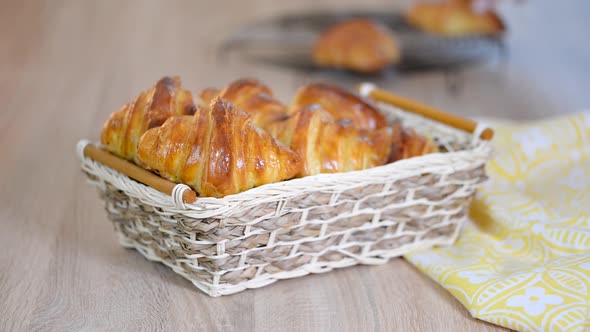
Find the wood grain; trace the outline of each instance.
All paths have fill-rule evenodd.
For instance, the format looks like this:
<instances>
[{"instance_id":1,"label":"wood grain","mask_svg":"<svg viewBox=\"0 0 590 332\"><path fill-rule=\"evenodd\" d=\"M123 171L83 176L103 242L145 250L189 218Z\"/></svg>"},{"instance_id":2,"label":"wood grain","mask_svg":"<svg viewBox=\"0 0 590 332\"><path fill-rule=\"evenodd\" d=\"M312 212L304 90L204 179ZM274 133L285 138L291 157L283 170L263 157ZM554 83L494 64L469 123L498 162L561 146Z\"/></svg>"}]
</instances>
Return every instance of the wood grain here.
<instances>
[{"instance_id":1,"label":"wood grain","mask_svg":"<svg viewBox=\"0 0 590 332\"><path fill-rule=\"evenodd\" d=\"M223 63L214 50L220 39L246 22L276 13L361 6L353 1L317 0L281 2L280 6L271 0L241 1L89 1L79 0L29 1L0 1L0 143L0 331L139 330L242 330L329 330L420 331L439 330L462 331L492 331L500 328L476 320L449 294L400 258L382 266L350 268L326 274L280 282L265 288L213 300L194 289L192 285L163 266L146 261L139 254L119 247L95 191L85 184L75 153L75 143L82 138L96 139L107 115L165 74L181 74L185 83L194 91L207 86L221 86L238 77L257 77L272 86L280 99L288 100L298 84L314 80L337 82L351 88L363 78L324 72L305 73L247 62L232 57ZM433 71L406 75L389 72L378 78L381 87L460 115L530 119L570 112L590 104L589 46L583 41L583 32L590 31L590 22L585 18L590 6L586 0L571 0L566 7L553 0L537 0L519 8L507 6L504 11L511 33L508 38L510 55L504 62L484 64L451 75ZM403 5L393 1L373 0L362 3L363 7L392 8ZM564 24L545 24L547 17Z\"/></svg>"}]
</instances>

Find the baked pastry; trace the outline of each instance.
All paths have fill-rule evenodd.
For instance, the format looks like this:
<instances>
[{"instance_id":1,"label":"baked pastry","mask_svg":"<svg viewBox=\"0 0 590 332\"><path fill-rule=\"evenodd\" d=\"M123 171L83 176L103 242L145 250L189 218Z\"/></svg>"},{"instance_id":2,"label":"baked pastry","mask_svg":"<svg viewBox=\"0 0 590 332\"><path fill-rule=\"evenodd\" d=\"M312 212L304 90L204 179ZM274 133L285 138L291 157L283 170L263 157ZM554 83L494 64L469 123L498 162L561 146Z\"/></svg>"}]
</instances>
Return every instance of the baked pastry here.
<instances>
[{"instance_id":1,"label":"baked pastry","mask_svg":"<svg viewBox=\"0 0 590 332\"><path fill-rule=\"evenodd\" d=\"M359 129L366 129L370 130L382 128L386 126L387 122L385 118L378 109L355 95L345 90L332 86L324 84L309 84L299 88L291 105L290 112L296 112L303 106L314 104L319 104L337 120L346 120L351 122L353 126Z\"/></svg>"},{"instance_id":2,"label":"baked pastry","mask_svg":"<svg viewBox=\"0 0 590 332\"><path fill-rule=\"evenodd\" d=\"M386 164L392 142L392 130L388 127L373 131L355 129L350 123L336 120L332 114L319 105L314 104L301 107L287 119L273 123L269 128L270 133L298 153L303 162L303 166L298 176L300 177L322 173L333 173L365 169Z\"/></svg>"},{"instance_id":3,"label":"baked pastry","mask_svg":"<svg viewBox=\"0 0 590 332\"><path fill-rule=\"evenodd\" d=\"M418 134L413 128L403 127L398 120L391 125L392 133L392 143L388 162L394 162L398 160L424 155L426 154L438 152L438 147L434 144L430 138Z\"/></svg>"},{"instance_id":4,"label":"baked pastry","mask_svg":"<svg viewBox=\"0 0 590 332\"><path fill-rule=\"evenodd\" d=\"M218 96L232 103L238 109L245 111L251 115L253 124L264 129L269 123L286 117L287 113L287 109L285 105L275 99L271 90L267 86L256 80L250 79L240 79L231 83L221 91L213 88L204 89L199 95L199 103L201 107L207 107L214 98Z\"/></svg>"},{"instance_id":5,"label":"baked pastry","mask_svg":"<svg viewBox=\"0 0 590 332\"><path fill-rule=\"evenodd\" d=\"M196 110L191 93L181 87L180 77L163 77L150 89L141 93L130 103L124 105L117 111L112 113L102 128L101 137L101 144L109 151L128 160L134 160L136 155L137 147L140 138L148 129L160 126L172 115L192 115Z\"/></svg>"},{"instance_id":6,"label":"baked pastry","mask_svg":"<svg viewBox=\"0 0 590 332\"><path fill-rule=\"evenodd\" d=\"M490 10L481 13L477 13L473 10L472 5L473 0L446 0L446 1L434 3L418 3L408 12L407 17L408 22L418 28L434 34L450 36L475 35L491 35L499 33L504 30L504 24L498 15L494 12Z\"/></svg>"},{"instance_id":7,"label":"baked pastry","mask_svg":"<svg viewBox=\"0 0 590 332\"><path fill-rule=\"evenodd\" d=\"M228 102L215 98L208 108L199 108L193 116L179 116L168 119L163 126L148 130L141 138L138 149L138 159L144 167L156 171L162 176L174 182L181 182L191 187L201 196L222 197L226 195L235 194L254 187L291 178L300 172L302 164L298 155L286 146L275 139L267 132L253 125L250 116L243 111L236 109Z\"/></svg>"},{"instance_id":8,"label":"baked pastry","mask_svg":"<svg viewBox=\"0 0 590 332\"><path fill-rule=\"evenodd\" d=\"M201 107L205 108L209 107L214 98L218 96L221 92L221 90L216 88L205 88L199 93L198 106Z\"/></svg>"},{"instance_id":9,"label":"baked pastry","mask_svg":"<svg viewBox=\"0 0 590 332\"><path fill-rule=\"evenodd\" d=\"M332 26L325 30L314 43L312 54L314 62L319 66L338 68L364 73L373 73L378 72L393 64L398 63L400 59L400 49L392 32L386 27L373 21L365 19L352 19Z\"/></svg>"}]
</instances>

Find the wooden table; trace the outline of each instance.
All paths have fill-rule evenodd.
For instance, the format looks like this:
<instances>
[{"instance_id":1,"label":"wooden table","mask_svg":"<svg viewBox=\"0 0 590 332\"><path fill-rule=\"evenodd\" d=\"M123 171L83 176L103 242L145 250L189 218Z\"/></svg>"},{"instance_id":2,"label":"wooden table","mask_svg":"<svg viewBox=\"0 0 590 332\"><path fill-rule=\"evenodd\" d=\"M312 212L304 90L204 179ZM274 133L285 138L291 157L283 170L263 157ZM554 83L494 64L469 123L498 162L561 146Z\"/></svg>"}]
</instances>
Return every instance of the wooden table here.
<instances>
[{"instance_id":1,"label":"wooden table","mask_svg":"<svg viewBox=\"0 0 590 332\"><path fill-rule=\"evenodd\" d=\"M195 90L208 86L220 86L240 76L258 77L272 86L279 97L287 101L297 85L310 80L328 80L351 86L359 79L347 76L335 77L321 73L305 73L235 60L220 64L215 53L219 40L245 22L277 13L344 7L343 1L314 0L282 2L279 7L274 0L201 2L193 1L12 1L0 3L0 210L0 331L42 330L303 330L450 331L497 330L494 326L473 319L452 296L400 258L382 266L350 268L326 274L279 282L266 288L217 299L207 297L164 266L147 261L134 251L120 248L94 189L86 185L74 153L78 138L96 139L107 115L164 74L182 74L185 85ZM505 62L494 62L467 69L454 77L463 83L458 90L449 90L443 73L432 72L401 76L391 72L378 79L384 87L462 115L530 119L569 112L590 104L589 49L581 31L590 32L587 0L571 1L565 6L551 0L535 0L522 7L504 8L511 31L508 40L510 55ZM393 9L404 4L371 0L364 7ZM546 25L546 16L552 16L552 24Z\"/></svg>"}]
</instances>

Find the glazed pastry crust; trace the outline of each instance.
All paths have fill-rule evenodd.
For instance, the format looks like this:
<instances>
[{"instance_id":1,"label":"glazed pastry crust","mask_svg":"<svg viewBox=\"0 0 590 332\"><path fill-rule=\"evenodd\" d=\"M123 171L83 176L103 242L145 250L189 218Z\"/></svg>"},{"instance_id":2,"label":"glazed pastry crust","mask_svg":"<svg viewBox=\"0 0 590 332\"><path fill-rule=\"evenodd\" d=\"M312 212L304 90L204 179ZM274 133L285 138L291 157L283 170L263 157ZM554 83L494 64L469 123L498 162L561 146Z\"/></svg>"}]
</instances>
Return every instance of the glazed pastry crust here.
<instances>
[{"instance_id":1,"label":"glazed pastry crust","mask_svg":"<svg viewBox=\"0 0 590 332\"><path fill-rule=\"evenodd\" d=\"M349 92L334 86L315 83L317 84L309 84L302 87L298 90L290 108L290 113L296 112L303 106L314 104L321 105L324 110L328 112L337 120L343 120L350 121L353 127L360 129L365 129L370 130L384 128L387 124L386 119L377 108L364 100Z\"/></svg>"},{"instance_id":2,"label":"glazed pastry crust","mask_svg":"<svg viewBox=\"0 0 590 332\"><path fill-rule=\"evenodd\" d=\"M279 121L270 126L269 130L271 134L290 147L301 157L303 164L299 177L324 173L344 172L365 169L386 164L392 142L392 130L388 126L374 131L360 130L345 122L336 120L332 114L324 109L319 104L303 106L293 113L289 119Z\"/></svg>"},{"instance_id":3,"label":"glazed pastry crust","mask_svg":"<svg viewBox=\"0 0 590 332\"><path fill-rule=\"evenodd\" d=\"M388 162L394 162L400 160L437 152L440 150L438 148L430 138L420 135L412 128L406 127L404 128L398 120L391 125L392 133L392 143Z\"/></svg>"},{"instance_id":4,"label":"glazed pastry crust","mask_svg":"<svg viewBox=\"0 0 590 332\"><path fill-rule=\"evenodd\" d=\"M477 35L492 35L497 34L505 30L504 24L498 15L490 10L483 13L477 13L472 10L472 0L446 0L448 1L433 3L418 3L408 12L407 17L408 22L418 28L431 33L448 36Z\"/></svg>"},{"instance_id":5,"label":"glazed pastry crust","mask_svg":"<svg viewBox=\"0 0 590 332\"><path fill-rule=\"evenodd\" d=\"M182 88L179 77L164 77L151 88L141 93L131 102L112 114L104 125L100 139L106 149L172 181L187 184L201 196L218 197L234 194L268 183L323 173L349 172L374 167L399 160L438 151L431 140L418 134L412 128L404 128L399 121L390 126L377 108L368 102L345 90L325 84L309 84L300 88L289 108L276 100L268 87L255 80L236 80L222 90L206 89L199 94L199 103L203 106L196 109L190 92ZM234 103L243 109L236 109Z\"/></svg>"},{"instance_id":6,"label":"glazed pastry crust","mask_svg":"<svg viewBox=\"0 0 590 332\"><path fill-rule=\"evenodd\" d=\"M101 144L109 151L128 160L135 160L137 148L140 138L148 129L160 126L170 117L176 115L192 115L196 110L191 93L181 87L180 77L163 77L152 88L139 94L132 102L124 105L117 111L112 113L104 125L101 132Z\"/></svg>"},{"instance_id":7,"label":"glazed pastry crust","mask_svg":"<svg viewBox=\"0 0 590 332\"><path fill-rule=\"evenodd\" d=\"M214 98L218 96L227 101L231 102L235 107L248 113L252 116L252 123L257 126L264 128L271 122L287 117L287 107L275 98L270 88L257 80L249 79L240 79L231 83L222 90L211 88L203 89L199 95L199 103L201 107L207 107Z\"/></svg>"},{"instance_id":8,"label":"glazed pastry crust","mask_svg":"<svg viewBox=\"0 0 590 332\"><path fill-rule=\"evenodd\" d=\"M382 25L372 21L364 19L355 19L339 23L329 28L321 34L314 44L312 54L314 62L319 66L346 69L359 72L368 73L372 73L380 71L391 65L399 62L400 58L400 50L395 38L390 30Z\"/></svg>"},{"instance_id":9,"label":"glazed pastry crust","mask_svg":"<svg viewBox=\"0 0 590 332\"><path fill-rule=\"evenodd\" d=\"M208 108L201 108L192 116L179 116L168 119L163 126L148 130L140 140L138 151L138 159L147 168L155 171L164 177L175 182L181 182L190 186L201 196L221 197L241 192L254 187L269 183L277 182L294 177L301 170L302 164L298 155L286 146L275 139L267 132L253 125L248 114L235 108L228 102L215 98Z\"/></svg>"}]
</instances>

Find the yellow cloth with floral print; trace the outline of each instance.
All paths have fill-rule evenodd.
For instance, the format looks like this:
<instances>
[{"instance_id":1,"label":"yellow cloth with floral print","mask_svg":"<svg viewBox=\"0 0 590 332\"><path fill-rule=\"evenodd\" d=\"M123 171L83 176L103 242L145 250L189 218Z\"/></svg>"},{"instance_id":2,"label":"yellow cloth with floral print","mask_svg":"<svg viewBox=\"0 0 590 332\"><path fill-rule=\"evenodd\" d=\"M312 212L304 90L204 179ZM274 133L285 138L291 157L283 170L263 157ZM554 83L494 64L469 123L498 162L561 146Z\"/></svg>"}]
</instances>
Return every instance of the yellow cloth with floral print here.
<instances>
[{"instance_id":1,"label":"yellow cloth with floral print","mask_svg":"<svg viewBox=\"0 0 590 332\"><path fill-rule=\"evenodd\" d=\"M494 159L486 166L490 180L480 188L471 208L471 219L454 246L412 253L406 256L408 260L450 292L477 318L520 331L590 331L590 112L524 125L499 127L496 131Z\"/></svg>"}]
</instances>

